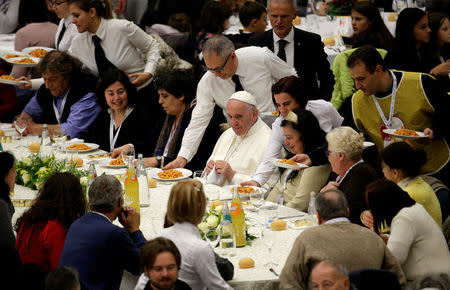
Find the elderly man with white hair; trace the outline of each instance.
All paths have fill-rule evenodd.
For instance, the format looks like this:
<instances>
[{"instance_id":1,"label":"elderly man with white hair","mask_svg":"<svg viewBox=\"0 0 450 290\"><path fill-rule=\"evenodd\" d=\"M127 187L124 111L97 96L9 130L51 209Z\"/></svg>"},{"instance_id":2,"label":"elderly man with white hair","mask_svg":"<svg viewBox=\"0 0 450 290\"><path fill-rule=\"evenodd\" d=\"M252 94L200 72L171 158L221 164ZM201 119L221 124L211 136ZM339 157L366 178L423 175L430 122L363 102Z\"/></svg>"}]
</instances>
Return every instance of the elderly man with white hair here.
<instances>
[{"instance_id":1,"label":"elderly man with white hair","mask_svg":"<svg viewBox=\"0 0 450 290\"><path fill-rule=\"evenodd\" d=\"M367 209L364 198L365 188L368 184L374 181L378 178L376 171L368 164L362 160L363 144L363 136L350 127L342 126L332 130L325 136L328 143L328 149L326 153L334 173L338 175L335 181L330 181L321 191L332 189L339 189L344 193L350 210L349 219L352 223L362 224L360 217L361 213Z\"/></svg>"},{"instance_id":2,"label":"elderly man with white hair","mask_svg":"<svg viewBox=\"0 0 450 290\"><path fill-rule=\"evenodd\" d=\"M229 98L226 109L231 128L225 131L218 140L206 166L206 172L208 175L208 182L219 185L236 184L250 179L259 164L264 158L271 132L271 130L258 116L258 111L255 98L249 93L245 91L240 91L235 93Z\"/></svg>"}]
</instances>

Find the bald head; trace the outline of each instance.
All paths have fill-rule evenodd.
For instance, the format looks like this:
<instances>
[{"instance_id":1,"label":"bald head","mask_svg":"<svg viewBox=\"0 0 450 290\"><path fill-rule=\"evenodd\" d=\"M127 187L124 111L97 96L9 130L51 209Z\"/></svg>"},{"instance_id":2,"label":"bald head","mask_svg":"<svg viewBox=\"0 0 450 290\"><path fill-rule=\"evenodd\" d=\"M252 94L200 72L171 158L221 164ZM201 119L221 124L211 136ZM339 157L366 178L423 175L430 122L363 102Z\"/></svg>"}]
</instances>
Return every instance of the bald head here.
<instances>
[{"instance_id":1,"label":"bald head","mask_svg":"<svg viewBox=\"0 0 450 290\"><path fill-rule=\"evenodd\" d=\"M323 289L342 290L346 290L350 289L350 282L348 277L348 273L344 266L341 265L330 260L325 260L320 262L315 266L311 272L310 279L310 285L311 289Z\"/></svg>"},{"instance_id":2,"label":"bald head","mask_svg":"<svg viewBox=\"0 0 450 290\"><path fill-rule=\"evenodd\" d=\"M318 193L315 203L317 212L320 218L326 221L335 218L344 217L348 217L348 207L346 199L344 194L340 191L336 189L331 189Z\"/></svg>"}]
</instances>

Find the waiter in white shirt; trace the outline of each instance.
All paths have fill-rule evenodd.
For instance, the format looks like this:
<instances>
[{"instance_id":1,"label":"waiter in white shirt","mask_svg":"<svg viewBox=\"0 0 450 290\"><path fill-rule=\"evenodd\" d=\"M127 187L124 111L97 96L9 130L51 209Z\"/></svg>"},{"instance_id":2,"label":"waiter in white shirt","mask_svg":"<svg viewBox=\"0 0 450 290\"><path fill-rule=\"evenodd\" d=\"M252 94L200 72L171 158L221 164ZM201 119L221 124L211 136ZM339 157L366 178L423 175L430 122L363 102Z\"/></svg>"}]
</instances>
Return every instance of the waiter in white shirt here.
<instances>
[{"instance_id":1,"label":"waiter in white shirt","mask_svg":"<svg viewBox=\"0 0 450 290\"><path fill-rule=\"evenodd\" d=\"M296 74L296 70L287 64L266 48L254 47L245 47L235 51L233 44L226 36L216 35L208 40L203 47L203 55L208 71L199 82L197 90L197 104L193 111L191 121L184 134L181 148L176 159L163 168L164 169L184 167L194 156L202 139L205 130L213 114L215 103L224 110L230 96L236 91L245 90L255 97L257 109L261 112L272 112L275 108L272 102L271 87L273 83L284 77Z\"/></svg>"}]
</instances>

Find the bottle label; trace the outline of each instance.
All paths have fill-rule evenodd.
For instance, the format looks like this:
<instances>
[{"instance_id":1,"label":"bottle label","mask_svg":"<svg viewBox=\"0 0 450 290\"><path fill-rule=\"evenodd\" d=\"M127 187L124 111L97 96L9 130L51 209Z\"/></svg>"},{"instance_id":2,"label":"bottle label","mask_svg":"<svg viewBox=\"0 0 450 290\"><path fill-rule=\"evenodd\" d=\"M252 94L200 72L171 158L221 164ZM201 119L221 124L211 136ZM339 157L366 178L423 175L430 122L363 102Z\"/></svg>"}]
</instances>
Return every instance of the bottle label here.
<instances>
[{"instance_id":1,"label":"bottle label","mask_svg":"<svg viewBox=\"0 0 450 290\"><path fill-rule=\"evenodd\" d=\"M126 176L124 183L127 184L130 182L135 181L137 181L137 177L136 174L133 174L129 172L128 173L127 171Z\"/></svg>"},{"instance_id":2,"label":"bottle label","mask_svg":"<svg viewBox=\"0 0 450 290\"><path fill-rule=\"evenodd\" d=\"M240 210L239 203L231 203L230 212L231 215L238 215L240 214Z\"/></svg>"}]
</instances>

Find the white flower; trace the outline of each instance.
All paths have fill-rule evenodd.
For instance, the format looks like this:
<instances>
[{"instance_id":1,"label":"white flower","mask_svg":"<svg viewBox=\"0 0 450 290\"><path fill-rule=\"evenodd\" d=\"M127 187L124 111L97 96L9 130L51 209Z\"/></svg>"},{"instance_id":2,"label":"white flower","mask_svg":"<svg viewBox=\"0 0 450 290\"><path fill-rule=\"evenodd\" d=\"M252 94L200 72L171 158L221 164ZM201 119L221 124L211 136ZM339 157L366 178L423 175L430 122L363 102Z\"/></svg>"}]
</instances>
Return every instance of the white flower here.
<instances>
[{"instance_id":1,"label":"white flower","mask_svg":"<svg viewBox=\"0 0 450 290\"><path fill-rule=\"evenodd\" d=\"M88 185L88 178L85 176L84 176L80 178L80 181L81 185L86 186Z\"/></svg>"},{"instance_id":2,"label":"white flower","mask_svg":"<svg viewBox=\"0 0 450 290\"><path fill-rule=\"evenodd\" d=\"M209 229L208 224L205 222L203 222L198 225L199 230L203 233L206 233Z\"/></svg>"},{"instance_id":3,"label":"white flower","mask_svg":"<svg viewBox=\"0 0 450 290\"><path fill-rule=\"evenodd\" d=\"M215 212L219 214L221 213L223 206L224 205L217 205L214 209Z\"/></svg>"},{"instance_id":4,"label":"white flower","mask_svg":"<svg viewBox=\"0 0 450 290\"><path fill-rule=\"evenodd\" d=\"M219 220L217 216L212 214L213 215L208 216L207 220L206 221L207 224L209 228L214 228L219 224Z\"/></svg>"},{"instance_id":5,"label":"white flower","mask_svg":"<svg viewBox=\"0 0 450 290\"><path fill-rule=\"evenodd\" d=\"M27 166L31 166L32 164L32 162L30 158L26 157L21 161Z\"/></svg>"},{"instance_id":6,"label":"white flower","mask_svg":"<svg viewBox=\"0 0 450 290\"><path fill-rule=\"evenodd\" d=\"M37 171L40 172L44 172L48 169L46 167L42 167Z\"/></svg>"},{"instance_id":7,"label":"white flower","mask_svg":"<svg viewBox=\"0 0 450 290\"><path fill-rule=\"evenodd\" d=\"M24 183L25 184L29 183L31 180L31 175L29 173L25 172L22 176L22 179Z\"/></svg>"}]
</instances>

